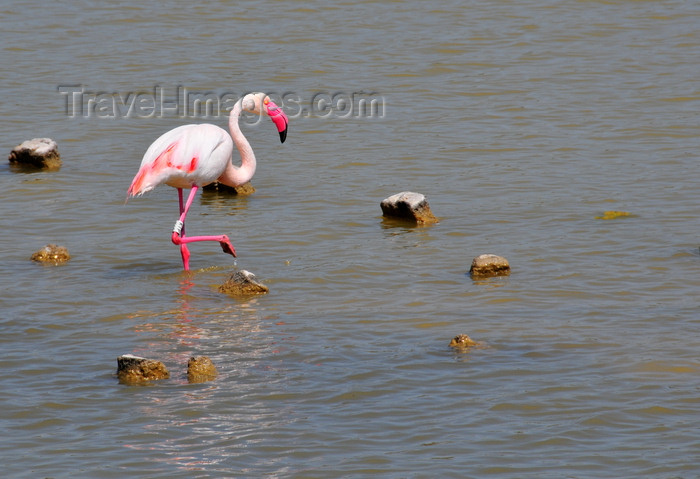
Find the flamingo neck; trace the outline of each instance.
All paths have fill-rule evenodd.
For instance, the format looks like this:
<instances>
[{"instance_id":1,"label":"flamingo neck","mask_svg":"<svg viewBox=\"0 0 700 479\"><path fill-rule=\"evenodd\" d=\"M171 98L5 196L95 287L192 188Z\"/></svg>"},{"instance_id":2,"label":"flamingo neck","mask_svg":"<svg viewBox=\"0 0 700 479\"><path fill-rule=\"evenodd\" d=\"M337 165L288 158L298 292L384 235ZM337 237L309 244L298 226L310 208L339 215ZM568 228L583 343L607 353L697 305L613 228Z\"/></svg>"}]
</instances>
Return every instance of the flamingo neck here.
<instances>
[{"instance_id":1,"label":"flamingo neck","mask_svg":"<svg viewBox=\"0 0 700 479\"><path fill-rule=\"evenodd\" d=\"M256 159L252 148L240 129L239 122L242 106L242 100L239 100L235 105L230 114L229 119L229 128L232 139L241 156L241 166L235 166L229 161L226 169L218 179L219 182L232 187L239 186L250 181L254 174L256 169Z\"/></svg>"}]
</instances>

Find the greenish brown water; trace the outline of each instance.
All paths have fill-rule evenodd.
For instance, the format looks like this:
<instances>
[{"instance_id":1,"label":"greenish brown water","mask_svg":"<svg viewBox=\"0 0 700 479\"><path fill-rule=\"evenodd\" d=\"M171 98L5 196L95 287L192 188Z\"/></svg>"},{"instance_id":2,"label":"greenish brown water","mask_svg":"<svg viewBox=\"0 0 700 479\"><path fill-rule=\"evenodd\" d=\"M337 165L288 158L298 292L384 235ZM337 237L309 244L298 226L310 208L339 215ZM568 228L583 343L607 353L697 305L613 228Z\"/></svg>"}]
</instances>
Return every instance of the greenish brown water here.
<instances>
[{"instance_id":1,"label":"greenish brown water","mask_svg":"<svg viewBox=\"0 0 700 479\"><path fill-rule=\"evenodd\" d=\"M441 2L257 2L141 5L19 1L0 9L2 92L0 122L5 152L26 139L46 136L57 140L64 164L58 172L21 173L0 165L2 188L0 250L2 256L0 420L3 478L199 477L533 477L695 477L699 445L698 194L700 6L684 1ZM176 191L166 186L124 205L126 190L148 145L164 131L191 121L226 125L226 117L185 117L184 89L195 99L229 100L249 91L266 91L281 98L292 119L286 144L280 145L272 124L243 126L260 161L252 197L234 197L209 193L196 200L187 222L190 234L228 233L240 256L235 262L215 245L192 245L192 274L185 274L169 235L177 215ZM378 204L383 198L407 189L425 194L440 224L418 228L384 221ZM162 360L171 369L172 379L143 387L120 386L115 377L116 357L127 352ZM240 301L215 291L237 267L250 270L271 288L268 295ZM514 268L510 277L475 282L466 276L472 257L486 252L504 255ZM211 356L220 373L214 382L188 385L184 368L191 355ZM28 260L32 253L51 241L66 246L73 257L66 265L48 268ZM489 347L461 354L447 348L450 338L464 332ZM612 220L596 219L611 210L632 213ZM371 118L358 101L380 105Z\"/></svg>"}]
</instances>

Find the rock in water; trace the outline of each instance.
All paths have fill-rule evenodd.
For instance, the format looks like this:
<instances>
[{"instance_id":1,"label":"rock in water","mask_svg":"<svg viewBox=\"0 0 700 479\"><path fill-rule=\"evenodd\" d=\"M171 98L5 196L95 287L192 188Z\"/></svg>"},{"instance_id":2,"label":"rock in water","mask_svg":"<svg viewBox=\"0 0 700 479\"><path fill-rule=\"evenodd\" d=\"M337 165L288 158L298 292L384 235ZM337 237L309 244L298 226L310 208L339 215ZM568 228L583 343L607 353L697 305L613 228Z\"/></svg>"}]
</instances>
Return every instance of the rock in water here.
<instances>
[{"instance_id":1,"label":"rock in water","mask_svg":"<svg viewBox=\"0 0 700 479\"><path fill-rule=\"evenodd\" d=\"M467 334L459 334L452 339L449 344L449 347L462 350L462 349L466 349L471 346L477 345L478 343L470 338Z\"/></svg>"},{"instance_id":2,"label":"rock in water","mask_svg":"<svg viewBox=\"0 0 700 479\"><path fill-rule=\"evenodd\" d=\"M400 218L414 221L418 224L429 224L439 222L433 214L427 201L423 194L411 192L402 192L391 196L383 200L380 205L384 216Z\"/></svg>"},{"instance_id":3,"label":"rock in water","mask_svg":"<svg viewBox=\"0 0 700 479\"><path fill-rule=\"evenodd\" d=\"M44 263L55 264L55 265L63 263L70 259L70 255L67 248L53 244L48 244L33 254L32 253L31 260Z\"/></svg>"},{"instance_id":4,"label":"rock in water","mask_svg":"<svg viewBox=\"0 0 700 479\"><path fill-rule=\"evenodd\" d=\"M128 384L137 384L155 380L166 379L170 377L169 371L161 361L153 360L128 354L117 357L118 367L117 374L119 381Z\"/></svg>"},{"instance_id":5,"label":"rock in water","mask_svg":"<svg viewBox=\"0 0 700 479\"><path fill-rule=\"evenodd\" d=\"M37 138L23 142L14 148L9 155L8 159L11 164L19 166L40 169L48 169L52 170L59 169L62 163L61 162L57 147L57 143L53 140L48 138Z\"/></svg>"},{"instance_id":6,"label":"rock in water","mask_svg":"<svg viewBox=\"0 0 700 479\"><path fill-rule=\"evenodd\" d=\"M248 195L252 194L256 191L250 182L234 187L229 186L218 182L214 182L203 187L203 191L212 191L232 194L237 195Z\"/></svg>"},{"instance_id":7,"label":"rock in water","mask_svg":"<svg viewBox=\"0 0 700 479\"><path fill-rule=\"evenodd\" d=\"M190 383L199 383L209 381L215 379L218 373L211 359L205 356L198 356L196 357L191 357L188 362L187 376Z\"/></svg>"},{"instance_id":8,"label":"rock in water","mask_svg":"<svg viewBox=\"0 0 700 479\"><path fill-rule=\"evenodd\" d=\"M482 278L494 276L504 276L510 274L510 266L507 260L503 257L492 254L482 254L473 259L469 273L474 278Z\"/></svg>"},{"instance_id":9,"label":"rock in water","mask_svg":"<svg viewBox=\"0 0 700 479\"><path fill-rule=\"evenodd\" d=\"M631 216L632 215L628 212L624 211L605 211L603 215L595 217L595 219L599 219L608 220Z\"/></svg>"},{"instance_id":10,"label":"rock in water","mask_svg":"<svg viewBox=\"0 0 700 479\"><path fill-rule=\"evenodd\" d=\"M269 288L258 281L254 274L246 270L241 270L232 274L230 278L225 283L219 287L219 292L240 296L262 294L269 292Z\"/></svg>"}]
</instances>

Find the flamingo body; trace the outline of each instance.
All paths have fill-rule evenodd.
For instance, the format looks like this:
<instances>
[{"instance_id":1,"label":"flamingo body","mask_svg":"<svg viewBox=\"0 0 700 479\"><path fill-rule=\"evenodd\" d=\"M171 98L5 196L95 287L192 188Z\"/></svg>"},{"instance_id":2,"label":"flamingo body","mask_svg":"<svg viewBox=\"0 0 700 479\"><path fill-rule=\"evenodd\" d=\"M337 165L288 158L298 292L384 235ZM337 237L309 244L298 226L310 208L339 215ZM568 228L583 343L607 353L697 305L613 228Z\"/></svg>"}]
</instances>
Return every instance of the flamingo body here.
<instances>
[{"instance_id":1,"label":"flamingo body","mask_svg":"<svg viewBox=\"0 0 700 479\"><path fill-rule=\"evenodd\" d=\"M127 191L127 197L139 196L164 183L178 190L180 216L174 227L171 239L173 243L180 246L184 269L188 271L190 254L185 244L200 241L218 241L224 252L236 256L235 250L226 235L212 236L185 236L184 222L188 211L199 188L216 181L231 186L239 186L250 180L256 171L256 160L253 151L238 125L239 116L243 110L257 114L266 113L277 127L282 143L286 139L288 120L284 112L263 93L247 94L236 103L229 117L230 135L220 127L209 124L193 124L180 126L163 134L151 144L144 155L139 169ZM234 166L231 161L234 144L241 155L241 166ZM182 189L191 189L187 202L183 202Z\"/></svg>"},{"instance_id":2,"label":"flamingo body","mask_svg":"<svg viewBox=\"0 0 700 479\"><path fill-rule=\"evenodd\" d=\"M230 135L220 127L209 124L193 124L178 127L163 134L149 147L144 156L139 169L127 193L130 196L139 196L162 184L166 184L173 187L187 189L194 185L202 187L217 180L225 170L232 158L233 143Z\"/></svg>"}]
</instances>

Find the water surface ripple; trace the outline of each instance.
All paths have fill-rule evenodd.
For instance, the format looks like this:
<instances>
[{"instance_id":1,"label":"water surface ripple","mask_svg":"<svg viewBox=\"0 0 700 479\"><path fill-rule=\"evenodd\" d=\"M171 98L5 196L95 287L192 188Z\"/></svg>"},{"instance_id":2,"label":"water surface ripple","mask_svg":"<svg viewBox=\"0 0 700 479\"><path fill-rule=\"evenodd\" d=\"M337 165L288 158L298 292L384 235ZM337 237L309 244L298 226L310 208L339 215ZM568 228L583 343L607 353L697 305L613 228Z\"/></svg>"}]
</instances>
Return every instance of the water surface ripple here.
<instances>
[{"instance_id":1,"label":"water surface ripple","mask_svg":"<svg viewBox=\"0 0 700 479\"><path fill-rule=\"evenodd\" d=\"M25 139L47 136L57 140L64 164L58 172L19 172L0 164L2 285L0 412L3 478L224 477L446 477L503 478L696 477L699 447L698 200L700 5L678 0L657 1L320 2L102 3L22 0L0 7L3 148L6 152ZM60 86L109 95L187 87L190 91L240 94L254 90L294 94L306 110L292 117L287 143L280 145L271 124L244 127L260 161L252 197L207 193L194 203L187 231L229 234L240 255L236 263L212 245L193 245L192 274L183 274L177 249L167 240L177 213L176 193L166 186L124 205L125 193L147 146L164 131L187 122L207 121L226 126L225 118L202 118L71 115ZM425 193L440 224L417 228L381 220L380 200L405 189ZM116 357L127 352L162 360L171 368L172 379L145 386L120 386L115 377ZM313 96L372 92L386 101L381 119L310 111ZM215 290L237 267L251 270L272 289L269 295L250 299L224 297ZM467 274L472 257L486 252L504 255L514 268L510 277L473 282ZM184 366L191 355L209 355L221 373L214 382L188 385ZM66 246L74 257L61 267L32 264L29 255L51 241ZM451 336L467 333L486 346L461 354L446 347ZM612 209L631 213L615 220L596 219Z\"/></svg>"}]
</instances>

